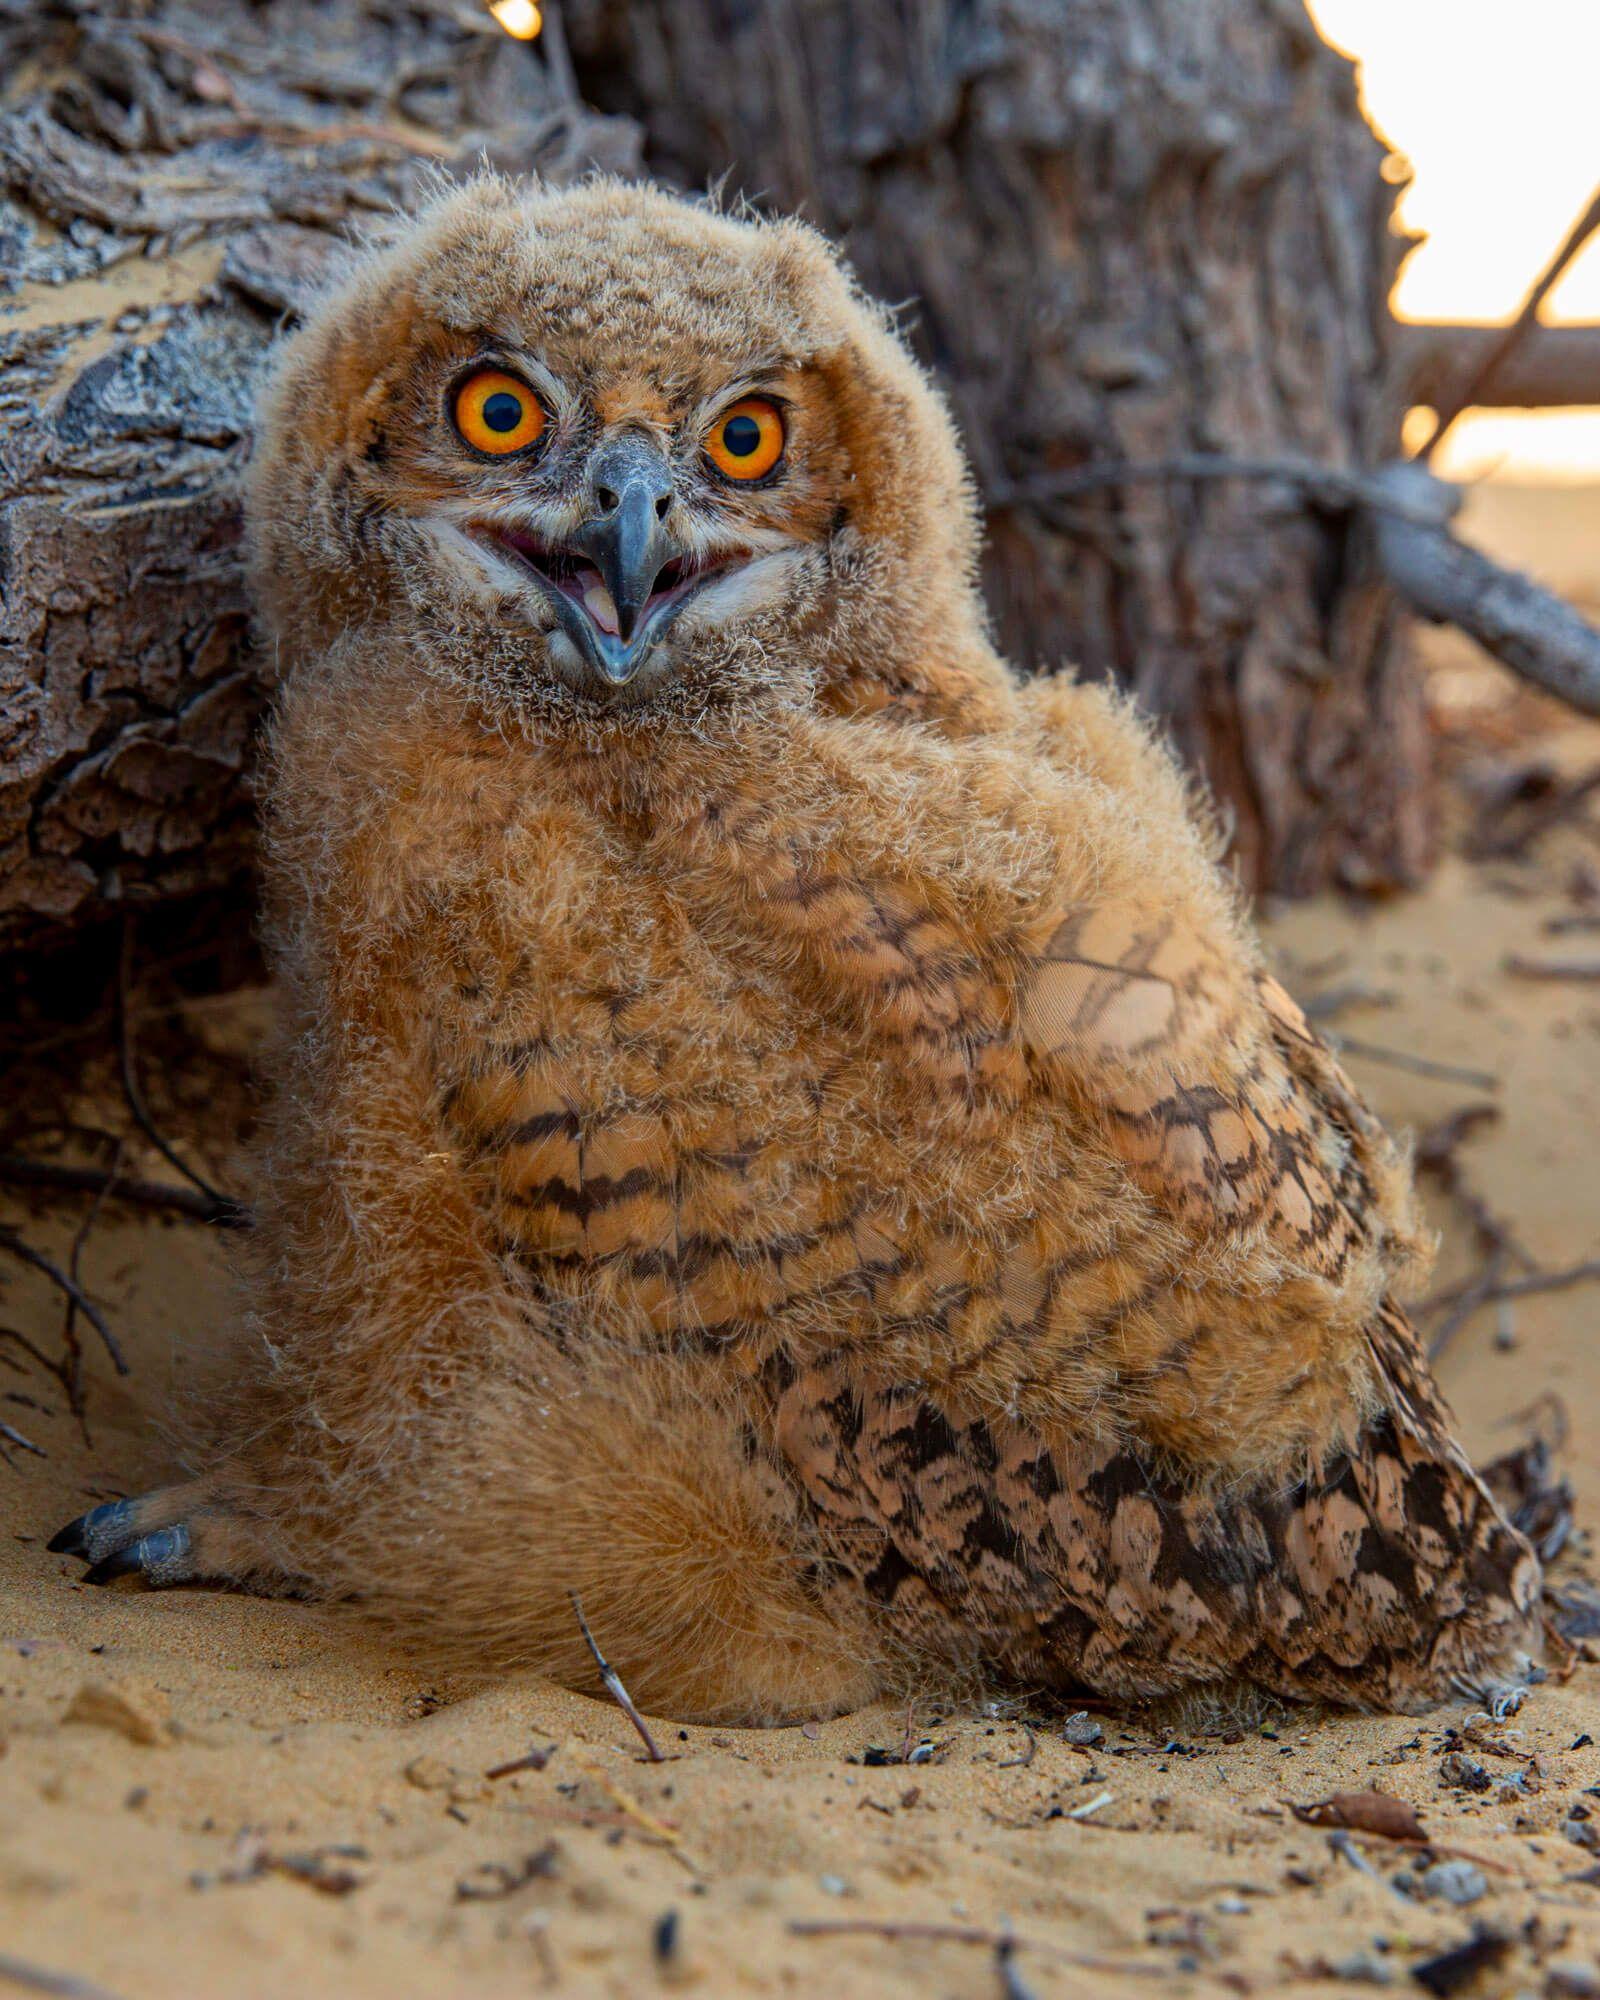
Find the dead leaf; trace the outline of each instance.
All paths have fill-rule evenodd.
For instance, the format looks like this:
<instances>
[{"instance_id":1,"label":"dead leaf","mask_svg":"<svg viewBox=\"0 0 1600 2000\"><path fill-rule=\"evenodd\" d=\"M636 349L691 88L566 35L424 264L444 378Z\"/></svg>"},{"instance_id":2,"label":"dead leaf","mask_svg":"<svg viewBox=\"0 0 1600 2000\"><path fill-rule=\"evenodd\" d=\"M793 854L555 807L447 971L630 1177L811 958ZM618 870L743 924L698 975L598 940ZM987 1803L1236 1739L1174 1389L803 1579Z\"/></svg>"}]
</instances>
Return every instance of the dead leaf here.
<instances>
[{"instance_id":1,"label":"dead leaf","mask_svg":"<svg viewBox=\"0 0 1600 2000\"><path fill-rule=\"evenodd\" d=\"M1415 1808L1407 1802L1380 1791L1368 1790L1359 1792L1338 1792L1324 1800L1304 1805L1291 1804L1290 1808L1298 1820L1318 1827L1338 1827L1397 1841L1421 1843L1427 1838Z\"/></svg>"}]
</instances>

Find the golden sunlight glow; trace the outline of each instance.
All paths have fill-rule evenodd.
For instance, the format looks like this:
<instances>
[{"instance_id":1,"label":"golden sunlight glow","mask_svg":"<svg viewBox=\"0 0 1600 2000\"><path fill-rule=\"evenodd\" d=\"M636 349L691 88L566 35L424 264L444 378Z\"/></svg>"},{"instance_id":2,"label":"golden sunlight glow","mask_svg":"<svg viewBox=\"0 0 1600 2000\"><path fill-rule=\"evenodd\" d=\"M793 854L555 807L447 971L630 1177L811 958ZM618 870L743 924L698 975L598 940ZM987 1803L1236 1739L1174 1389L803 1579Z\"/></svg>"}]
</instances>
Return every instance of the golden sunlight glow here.
<instances>
[{"instance_id":1,"label":"golden sunlight glow","mask_svg":"<svg viewBox=\"0 0 1600 2000\"><path fill-rule=\"evenodd\" d=\"M1405 261L1392 301L1402 319L1503 321L1510 318L1600 181L1600 131L1594 110L1594 78L1600 71L1600 4L1590 0L1411 0L1308 0L1323 36L1359 62L1364 109L1384 138L1409 161L1415 177L1399 205L1402 224L1427 236ZM1459 479L1494 472L1522 480L1600 478L1600 412L1472 413L1454 428L1440 455L1439 470ZM1581 251L1544 304L1548 321L1600 320L1600 237Z\"/></svg>"},{"instance_id":2,"label":"golden sunlight glow","mask_svg":"<svg viewBox=\"0 0 1600 2000\"><path fill-rule=\"evenodd\" d=\"M538 36L543 24L542 15L534 0L490 0L489 11L504 31L517 40L531 40Z\"/></svg>"}]
</instances>

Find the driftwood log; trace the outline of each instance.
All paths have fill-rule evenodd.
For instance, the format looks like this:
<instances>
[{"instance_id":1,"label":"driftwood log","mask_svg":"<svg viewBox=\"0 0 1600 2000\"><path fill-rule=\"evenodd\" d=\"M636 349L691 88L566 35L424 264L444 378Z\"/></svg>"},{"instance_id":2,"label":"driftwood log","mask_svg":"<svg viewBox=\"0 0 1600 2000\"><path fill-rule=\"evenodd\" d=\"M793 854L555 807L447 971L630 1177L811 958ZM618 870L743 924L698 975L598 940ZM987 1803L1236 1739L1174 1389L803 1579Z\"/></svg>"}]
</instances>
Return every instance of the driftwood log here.
<instances>
[{"instance_id":1,"label":"driftwood log","mask_svg":"<svg viewBox=\"0 0 1600 2000\"><path fill-rule=\"evenodd\" d=\"M1376 886L1414 878L1427 859L1426 736L1379 509L1409 525L1371 471L1393 457L1407 398L1446 399L1485 350L1479 330L1396 330L1384 305L1398 250L1379 147L1359 117L1349 66L1318 40L1297 0L746 0L570 0L533 47L512 42L468 0L0 0L0 951L229 880L250 861L249 749L271 670L248 646L234 490L260 356L352 232L377 230L429 171L488 157L512 171L642 170L692 188L724 174L755 199L801 208L844 237L866 282L894 300L956 403L990 507L989 593L1007 650L1032 666L1069 659L1135 686L1213 782L1248 880L1297 893L1333 880ZM1494 393L1533 401L1590 382L1595 336L1537 331L1501 370ZM1413 528L1449 540L1431 502Z\"/></svg>"},{"instance_id":2,"label":"driftwood log","mask_svg":"<svg viewBox=\"0 0 1600 2000\"><path fill-rule=\"evenodd\" d=\"M248 442L253 376L279 322L323 275L352 230L376 229L434 167L466 168L483 155L509 171L564 176L598 164L636 169L634 130L568 101L538 53L508 39L480 7L437 0L111 0L98 5L0 0L0 948L20 946L104 915L222 884L249 864L249 752L271 665L250 650L239 568L236 475Z\"/></svg>"}]
</instances>

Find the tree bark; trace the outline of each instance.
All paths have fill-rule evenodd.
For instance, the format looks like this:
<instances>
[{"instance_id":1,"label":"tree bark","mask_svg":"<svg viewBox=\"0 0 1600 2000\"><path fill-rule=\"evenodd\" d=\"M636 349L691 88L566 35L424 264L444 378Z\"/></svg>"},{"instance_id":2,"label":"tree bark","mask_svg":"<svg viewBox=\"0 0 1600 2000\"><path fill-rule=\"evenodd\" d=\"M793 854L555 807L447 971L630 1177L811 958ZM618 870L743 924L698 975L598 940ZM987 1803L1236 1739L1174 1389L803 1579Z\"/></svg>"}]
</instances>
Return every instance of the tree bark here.
<instances>
[{"instance_id":1,"label":"tree bark","mask_svg":"<svg viewBox=\"0 0 1600 2000\"><path fill-rule=\"evenodd\" d=\"M730 192L802 211L842 238L869 289L907 306L912 335L949 393L991 505L986 580L1003 647L1021 665L1115 676L1165 718L1232 818L1237 861L1252 884L1301 894L1334 880L1374 886L1414 880L1428 856L1426 731L1403 617L1380 580L1360 521L1307 511L1301 493L1267 481L1143 482L1056 503L1005 498L1077 467L1218 453L1371 468L1397 455L1403 402L1387 298L1399 253L1380 148L1359 114L1351 65L1320 41L1300 0L657 0L568 0L568 32L584 97L644 125L650 166L691 188L731 169Z\"/></svg>"},{"instance_id":2,"label":"tree bark","mask_svg":"<svg viewBox=\"0 0 1600 2000\"><path fill-rule=\"evenodd\" d=\"M638 159L633 129L565 101L537 52L507 39L485 12L443 0L125 0L0 0L0 948L24 946L118 910L219 886L249 866L249 746L272 671L248 646L235 479L248 444L254 377L276 326L326 271L350 228L375 228L435 164L468 166L482 153L509 170L563 176L595 162L626 170Z\"/></svg>"}]
</instances>

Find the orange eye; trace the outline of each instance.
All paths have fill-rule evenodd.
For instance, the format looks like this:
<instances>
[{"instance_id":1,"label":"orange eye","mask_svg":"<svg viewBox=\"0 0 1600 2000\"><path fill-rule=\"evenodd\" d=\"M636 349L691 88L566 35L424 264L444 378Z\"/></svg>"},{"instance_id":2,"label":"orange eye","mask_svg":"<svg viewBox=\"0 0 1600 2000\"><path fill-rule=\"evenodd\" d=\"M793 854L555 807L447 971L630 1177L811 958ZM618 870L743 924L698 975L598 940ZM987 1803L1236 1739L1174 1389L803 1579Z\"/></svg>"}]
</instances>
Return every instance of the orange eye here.
<instances>
[{"instance_id":1,"label":"orange eye","mask_svg":"<svg viewBox=\"0 0 1600 2000\"><path fill-rule=\"evenodd\" d=\"M482 369L467 379L456 392L453 408L455 426L463 440L477 451L500 456L520 451L538 441L546 426L546 413L531 389L512 375L500 370Z\"/></svg>"},{"instance_id":2,"label":"orange eye","mask_svg":"<svg viewBox=\"0 0 1600 2000\"><path fill-rule=\"evenodd\" d=\"M739 481L756 480L771 471L781 457L785 443L784 422L777 406L762 397L750 397L737 402L716 420L705 447L714 465L728 478Z\"/></svg>"}]
</instances>

